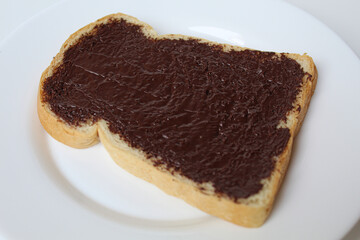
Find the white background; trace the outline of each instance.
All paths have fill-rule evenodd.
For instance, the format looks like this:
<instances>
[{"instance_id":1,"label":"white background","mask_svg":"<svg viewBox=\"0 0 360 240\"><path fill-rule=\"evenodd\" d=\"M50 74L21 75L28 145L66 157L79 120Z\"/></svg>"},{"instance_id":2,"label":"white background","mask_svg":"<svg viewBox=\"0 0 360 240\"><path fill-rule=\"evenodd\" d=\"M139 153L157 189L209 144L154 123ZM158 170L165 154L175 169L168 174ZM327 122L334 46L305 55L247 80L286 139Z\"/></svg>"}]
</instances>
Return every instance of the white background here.
<instances>
[{"instance_id":1,"label":"white background","mask_svg":"<svg viewBox=\"0 0 360 240\"><path fill-rule=\"evenodd\" d=\"M345 0L341 1L335 0L285 0L288 2L308 12L330 27L334 31L350 46L359 58L360 56L360 14L358 14L360 7L360 1L356 0ZM0 42L10 33L16 29L20 24L32 16L61 0L34 0L30 1L22 0L0 0ZM352 230L343 240L351 240L360 239L360 219Z\"/></svg>"}]
</instances>

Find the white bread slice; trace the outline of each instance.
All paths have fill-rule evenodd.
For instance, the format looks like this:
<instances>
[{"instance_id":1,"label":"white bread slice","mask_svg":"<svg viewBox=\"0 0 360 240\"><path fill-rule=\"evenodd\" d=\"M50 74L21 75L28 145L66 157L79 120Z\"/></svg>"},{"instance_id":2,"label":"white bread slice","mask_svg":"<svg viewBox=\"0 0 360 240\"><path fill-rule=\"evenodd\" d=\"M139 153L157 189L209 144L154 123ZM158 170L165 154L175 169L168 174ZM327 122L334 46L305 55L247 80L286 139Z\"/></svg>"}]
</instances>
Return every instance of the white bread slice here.
<instances>
[{"instance_id":1,"label":"white bread slice","mask_svg":"<svg viewBox=\"0 0 360 240\"><path fill-rule=\"evenodd\" d=\"M242 226L251 227L258 227L262 225L268 216L272 208L274 200L286 172L290 157L294 138L300 128L316 85L317 77L316 68L311 57L306 55L286 54L286 56L295 60L300 64L304 72L311 75L305 74L301 88L292 109L287 115L287 120L280 123L278 127L287 127L290 131L290 138L283 152L277 158L274 170L269 178L262 180L263 188L257 193L245 199L240 199L236 202L225 196L220 197L215 194L211 184L201 184L201 191L199 184L179 174L172 174L166 169L154 166L151 159L147 158L145 153L140 150L131 147L116 134L111 133L104 119L99 121L94 124L88 123L81 126L73 126L68 124L52 112L48 103L42 101L43 90L42 86L45 80L53 74L55 69L62 64L64 52L77 42L85 34L91 33L95 26L106 23L112 19L122 19L133 24L140 25L144 34L149 37L155 38L178 39L196 39L210 45L218 45L223 47L224 51L234 50L241 51L247 48L217 43L201 39L180 35L158 35L151 26L125 14L117 13L102 18L82 28L70 36L62 46L60 51L52 61L49 67L43 72L39 86L37 106L39 118L46 131L57 140L69 146L76 148L87 148L101 141L115 162L124 169L136 176L145 180L155 185L168 194L178 197L190 204L210 214Z\"/></svg>"}]
</instances>

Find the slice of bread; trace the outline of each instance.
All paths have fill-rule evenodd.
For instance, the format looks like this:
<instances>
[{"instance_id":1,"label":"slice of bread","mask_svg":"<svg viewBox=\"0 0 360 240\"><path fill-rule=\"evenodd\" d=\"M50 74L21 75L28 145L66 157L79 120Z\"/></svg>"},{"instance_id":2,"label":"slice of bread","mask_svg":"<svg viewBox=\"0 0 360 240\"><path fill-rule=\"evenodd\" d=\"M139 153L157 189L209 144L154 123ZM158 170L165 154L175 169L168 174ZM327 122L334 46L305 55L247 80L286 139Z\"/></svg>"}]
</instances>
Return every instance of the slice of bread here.
<instances>
[{"instance_id":1,"label":"slice of bread","mask_svg":"<svg viewBox=\"0 0 360 240\"><path fill-rule=\"evenodd\" d=\"M292 59L298 63L304 74L300 80L301 84L297 87L295 100L290 104L291 108L277 124L277 129L288 128L289 137L280 153L272 158L274 165L269 175L260 180L260 190L245 197L234 197L220 190L210 181L199 181L183 174L181 166L179 168L158 164L158 160L162 157L134 145L120 132L113 132L108 122L101 118L90 118L75 122L62 117L49 102L49 97L45 90L49 91L45 83L65 67L65 53L82 41L83 37L97 34L96 28L118 21L124 21L128 24L138 26L140 30L147 38L156 40L165 39L191 41L215 47L216 51L231 52L253 51L246 48L217 43L201 39L180 35L159 35L148 25L133 17L119 13L104 17L84 27L73 34L68 38L48 68L43 72L39 86L37 107L40 121L47 132L58 141L75 148L87 148L101 141L115 162L124 169L136 176L145 180L155 185L168 194L178 197L190 204L208 213L239 225L250 227L258 227L262 225L268 216L272 208L274 200L286 172L290 157L294 138L299 130L308 108L310 100L315 88L317 77L317 73L312 58L306 55L273 53L272 58L283 58ZM63 84L67 80L61 78L59 84ZM233 129L234 134L241 138L242 136ZM286 71L287 65L279 66ZM90 51L88 48L80 51ZM100 36L99 41L103 41Z\"/></svg>"}]
</instances>

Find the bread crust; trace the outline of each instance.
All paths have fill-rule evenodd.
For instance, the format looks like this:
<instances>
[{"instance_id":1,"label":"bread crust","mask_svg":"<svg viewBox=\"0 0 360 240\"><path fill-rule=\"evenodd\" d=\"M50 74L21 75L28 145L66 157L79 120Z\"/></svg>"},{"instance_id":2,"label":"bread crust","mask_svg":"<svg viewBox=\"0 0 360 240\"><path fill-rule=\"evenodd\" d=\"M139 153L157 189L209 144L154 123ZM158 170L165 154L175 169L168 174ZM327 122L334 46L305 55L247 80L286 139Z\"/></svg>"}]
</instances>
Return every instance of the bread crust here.
<instances>
[{"instance_id":1,"label":"bread crust","mask_svg":"<svg viewBox=\"0 0 360 240\"><path fill-rule=\"evenodd\" d=\"M91 33L96 25L106 23L112 19L122 19L141 26L145 35L152 38L181 39L195 39L211 45L221 45L225 51L233 50L240 51L249 49L227 44L220 44L206 40L182 35L158 35L151 26L135 18L121 13L106 16L80 29L69 37L61 47L60 51L52 61L49 67L42 73L38 93L37 107L39 119L46 131L55 139L69 146L76 148L87 148L101 141L115 162L124 169L132 174L153 184L168 194L178 197L190 204L210 214L245 227L259 227L264 223L272 208L274 200L286 172L288 166L294 139L300 128L306 113L317 82L317 72L312 58L307 55L291 54L285 54L290 58L296 60L307 74L303 77L303 84L291 111L287 114L287 121L280 124L279 127L287 127L290 131L290 138L284 150L277 158L275 168L270 177L262 181L263 187L260 192L246 199L241 199L236 202L228 197L215 194L211 186L202 186L178 174L173 175L165 169L158 167L154 167L152 163L141 150L132 148L117 135L110 132L105 121L101 120L95 123L87 123L77 127L69 125L53 113L48 104L42 101L43 91L42 87L45 79L52 75L57 68L61 64L66 50L73 45L85 34Z\"/></svg>"}]
</instances>

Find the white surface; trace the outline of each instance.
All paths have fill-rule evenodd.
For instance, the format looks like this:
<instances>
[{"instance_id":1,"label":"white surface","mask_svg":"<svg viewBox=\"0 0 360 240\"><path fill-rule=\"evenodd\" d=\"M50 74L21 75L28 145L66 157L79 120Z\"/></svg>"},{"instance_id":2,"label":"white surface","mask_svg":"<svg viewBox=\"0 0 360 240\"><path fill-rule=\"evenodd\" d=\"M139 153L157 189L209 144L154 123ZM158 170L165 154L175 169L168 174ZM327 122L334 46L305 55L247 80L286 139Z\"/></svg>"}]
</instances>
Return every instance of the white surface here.
<instances>
[{"instance_id":1,"label":"white surface","mask_svg":"<svg viewBox=\"0 0 360 240\"><path fill-rule=\"evenodd\" d=\"M308 12L326 24L339 35L340 35L347 44L354 50L358 57L360 57L360 32L353 28L359 27L360 21L360 14L358 14L360 7L360 1L356 0L341 0L343 1L335 0L284 0L287 2L291 3ZM38 12L53 4L62 0L0 0L0 41L16 27L24 21Z\"/></svg>"},{"instance_id":2,"label":"white surface","mask_svg":"<svg viewBox=\"0 0 360 240\"><path fill-rule=\"evenodd\" d=\"M0 45L0 62L4 91L0 98L1 109L9 115L0 119L3 129L1 143L2 158L0 168L0 233L7 239L115 239L122 236L128 239L167 239L171 236L176 239L220 239L339 239L349 230L360 214L360 197L358 173L360 169L358 141L360 114L351 110L360 105L359 89L360 62L348 47L327 28L308 15L284 3L263 1L242 3L229 9L225 3L206 3L207 9L200 8L199 2L183 1L178 3L153 1L142 6L133 1L124 3L109 0L99 4L79 1L60 4L44 12L23 25ZM172 197L167 196L152 186L124 172L113 163L100 145L86 150L75 150L62 145L49 138L40 125L36 115L35 103L37 87L40 75L65 39L73 32L87 23L117 10L131 14L151 24L159 33L180 33L199 36L219 41L240 44L265 50L307 52L313 56L319 71L319 82L302 130L297 138L292 162L271 216L264 226L258 229L245 229L208 216Z\"/></svg>"},{"instance_id":3,"label":"white surface","mask_svg":"<svg viewBox=\"0 0 360 240\"><path fill-rule=\"evenodd\" d=\"M360 0L341 0L343 1L335 0L287 0L285 1L291 3L308 12L330 27L334 31L354 50L358 57L360 57L360 31L354 30L360 28L360 16L359 12L360 6Z\"/></svg>"}]
</instances>

